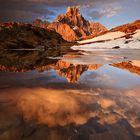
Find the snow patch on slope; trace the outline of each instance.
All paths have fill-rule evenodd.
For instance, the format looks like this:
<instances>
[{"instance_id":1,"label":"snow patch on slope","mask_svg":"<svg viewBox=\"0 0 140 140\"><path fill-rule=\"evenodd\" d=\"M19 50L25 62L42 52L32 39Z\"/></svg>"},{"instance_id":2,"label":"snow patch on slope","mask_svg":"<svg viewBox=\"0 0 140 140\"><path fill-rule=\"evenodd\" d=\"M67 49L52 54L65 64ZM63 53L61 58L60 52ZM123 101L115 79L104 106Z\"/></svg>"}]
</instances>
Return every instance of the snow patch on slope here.
<instances>
[{"instance_id":1,"label":"snow patch on slope","mask_svg":"<svg viewBox=\"0 0 140 140\"><path fill-rule=\"evenodd\" d=\"M124 33L119 31L116 32L110 32L100 36L94 38L81 41L78 41L79 44L88 43L96 41L105 40L107 40L112 39L110 40L121 37L127 34Z\"/></svg>"},{"instance_id":2,"label":"snow patch on slope","mask_svg":"<svg viewBox=\"0 0 140 140\"><path fill-rule=\"evenodd\" d=\"M140 28L138 31L137 29L134 35L132 35L132 38L126 39L125 37L116 39L114 39L118 37L116 32L112 32L112 33L108 35L108 32L106 35L101 36L98 37L98 38L101 37L103 41L103 36L104 36L104 40L105 38L107 39L111 39L109 40L111 41L100 42L88 44L81 45L83 44L77 46L73 46L72 49L77 50L92 51L94 50L92 49L112 49L112 48L117 46L121 48L134 49L140 49ZM124 36L126 34L120 34L120 37ZM93 41L97 41L97 38L92 38L95 40ZM86 39L84 43L87 41ZM89 43L88 41L87 43ZM110 38L109 37L110 35Z\"/></svg>"},{"instance_id":3,"label":"snow patch on slope","mask_svg":"<svg viewBox=\"0 0 140 140\"><path fill-rule=\"evenodd\" d=\"M140 38L140 29L139 29L137 30L136 30L134 35L132 36L135 38Z\"/></svg>"}]
</instances>

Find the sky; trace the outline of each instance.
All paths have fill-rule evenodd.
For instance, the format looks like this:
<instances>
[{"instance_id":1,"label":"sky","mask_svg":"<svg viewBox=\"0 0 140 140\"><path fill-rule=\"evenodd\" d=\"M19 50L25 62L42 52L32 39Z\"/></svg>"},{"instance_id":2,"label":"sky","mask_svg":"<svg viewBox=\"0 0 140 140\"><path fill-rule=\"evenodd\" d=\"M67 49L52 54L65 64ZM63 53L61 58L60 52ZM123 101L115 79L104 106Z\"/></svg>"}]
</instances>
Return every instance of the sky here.
<instances>
[{"instance_id":1,"label":"sky","mask_svg":"<svg viewBox=\"0 0 140 140\"><path fill-rule=\"evenodd\" d=\"M95 22L99 22L106 26L109 29L126 23L136 21L134 20L140 19L140 0L0 0L0 22L16 21L21 22L31 22L36 19L39 19L51 21L55 20L55 19L57 15L65 13L68 6L78 6L80 10L82 15L88 20L94 21Z\"/></svg>"}]
</instances>

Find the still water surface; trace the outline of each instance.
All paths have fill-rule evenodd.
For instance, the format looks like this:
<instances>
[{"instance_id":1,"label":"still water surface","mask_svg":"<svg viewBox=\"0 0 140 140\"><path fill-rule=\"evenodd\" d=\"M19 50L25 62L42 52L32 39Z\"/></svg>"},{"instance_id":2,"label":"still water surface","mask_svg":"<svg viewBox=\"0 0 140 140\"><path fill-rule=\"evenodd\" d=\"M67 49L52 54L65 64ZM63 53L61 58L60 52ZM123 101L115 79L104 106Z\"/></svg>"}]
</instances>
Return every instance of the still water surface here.
<instances>
[{"instance_id":1,"label":"still water surface","mask_svg":"<svg viewBox=\"0 0 140 140\"><path fill-rule=\"evenodd\" d=\"M18 61L13 62L13 67L4 61L6 65L0 73L0 140L140 140L140 68L139 64L140 60L140 50L96 50L92 52L74 51L67 52L63 55L54 57L55 56L49 56L48 58L45 63L43 58L39 60L35 67L21 68L19 69ZM122 66L114 65L124 61L128 63ZM137 67L131 65L133 61L137 62ZM27 62L25 59L26 64L27 66Z\"/></svg>"}]
</instances>

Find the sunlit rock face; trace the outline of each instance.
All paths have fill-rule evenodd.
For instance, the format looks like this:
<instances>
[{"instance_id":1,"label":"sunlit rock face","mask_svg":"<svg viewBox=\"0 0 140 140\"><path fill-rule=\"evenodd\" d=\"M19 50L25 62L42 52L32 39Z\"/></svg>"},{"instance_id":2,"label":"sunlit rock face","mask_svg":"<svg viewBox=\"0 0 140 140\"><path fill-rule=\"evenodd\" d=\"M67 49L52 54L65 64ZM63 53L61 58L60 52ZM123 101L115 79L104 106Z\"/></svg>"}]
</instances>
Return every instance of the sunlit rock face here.
<instances>
[{"instance_id":1,"label":"sunlit rock face","mask_svg":"<svg viewBox=\"0 0 140 140\"><path fill-rule=\"evenodd\" d=\"M49 23L48 29L53 30L60 34L60 36L61 34L63 38L68 41L73 41L78 40L78 37L75 32L68 24L59 22L54 22L50 24Z\"/></svg>"},{"instance_id":2,"label":"sunlit rock face","mask_svg":"<svg viewBox=\"0 0 140 140\"><path fill-rule=\"evenodd\" d=\"M58 22L66 23L75 27L75 26L82 27L89 24L84 18L81 14L78 8L76 7L68 7L67 12L66 10L66 14L59 15L56 20L60 21Z\"/></svg>"},{"instance_id":3,"label":"sunlit rock face","mask_svg":"<svg viewBox=\"0 0 140 140\"><path fill-rule=\"evenodd\" d=\"M47 21L43 21L39 19L35 19L37 20L33 21L32 25L35 26L43 28L47 28L50 23Z\"/></svg>"},{"instance_id":4,"label":"sunlit rock face","mask_svg":"<svg viewBox=\"0 0 140 140\"><path fill-rule=\"evenodd\" d=\"M76 7L68 7L66 14L60 15L58 16L56 20L62 23L66 23L67 24L71 26L69 27L72 27L76 34L79 40L79 37L81 37L81 39L91 35L91 34L94 35L95 35L99 33L103 32L107 30L104 26L99 23L90 22L83 17L80 13L79 9Z\"/></svg>"},{"instance_id":5,"label":"sunlit rock face","mask_svg":"<svg viewBox=\"0 0 140 140\"><path fill-rule=\"evenodd\" d=\"M60 23L67 24L70 28L71 32L70 30L70 34L68 37L67 32L68 31L62 28L61 31L57 30L59 28L53 28L57 31L56 32L60 33L65 40L72 41L81 39L86 38L86 37L92 35L90 34L95 34L106 31L107 29L99 23L95 23L91 22L91 23L82 16L78 8L76 7L68 7L68 8L65 14L59 15L56 19L56 20L60 25ZM52 25L53 27L53 22ZM48 27L49 29L49 26Z\"/></svg>"},{"instance_id":6,"label":"sunlit rock face","mask_svg":"<svg viewBox=\"0 0 140 140\"><path fill-rule=\"evenodd\" d=\"M129 33L133 33L137 30L140 29L140 20L137 20L131 23L125 24L114 28L109 31L114 31L112 32L116 31L120 31L128 34Z\"/></svg>"},{"instance_id":7,"label":"sunlit rock face","mask_svg":"<svg viewBox=\"0 0 140 140\"><path fill-rule=\"evenodd\" d=\"M60 34L65 40L70 41L74 41L86 38L92 35L96 35L107 30L104 26L99 23L90 22L83 17L80 12L78 8L76 7L68 7L68 8L65 14L58 15L56 19L57 20L49 24L47 23L49 22L45 22L37 20L38 21L32 23L34 24L32 25L36 25L47 29L53 30ZM38 24L35 24L33 23L37 23ZM44 26L43 24L44 23Z\"/></svg>"}]
</instances>

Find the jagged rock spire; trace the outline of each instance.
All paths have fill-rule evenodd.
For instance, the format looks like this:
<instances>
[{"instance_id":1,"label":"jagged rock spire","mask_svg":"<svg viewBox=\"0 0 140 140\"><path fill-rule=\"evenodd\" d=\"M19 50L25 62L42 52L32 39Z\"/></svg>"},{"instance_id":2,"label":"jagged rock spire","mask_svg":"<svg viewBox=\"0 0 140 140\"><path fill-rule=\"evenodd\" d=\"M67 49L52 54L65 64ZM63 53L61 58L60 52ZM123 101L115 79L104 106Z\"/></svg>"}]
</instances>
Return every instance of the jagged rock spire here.
<instances>
[{"instance_id":1,"label":"jagged rock spire","mask_svg":"<svg viewBox=\"0 0 140 140\"><path fill-rule=\"evenodd\" d=\"M106 28L99 23L92 23L85 19L80 12L79 7L80 6L69 6L67 9L66 13L58 15L55 21L51 23L44 26L45 23L43 21L43 26L41 22L41 24L38 24L42 27L44 27L48 29L53 30L60 34L65 40L70 41L74 41L83 39L89 37L87 36L96 35L104 31L106 31Z\"/></svg>"},{"instance_id":2,"label":"jagged rock spire","mask_svg":"<svg viewBox=\"0 0 140 140\"><path fill-rule=\"evenodd\" d=\"M79 11L78 7L74 6L71 7L70 5L67 9L66 14L74 15L78 15L79 14L80 16L80 11Z\"/></svg>"},{"instance_id":3,"label":"jagged rock spire","mask_svg":"<svg viewBox=\"0 0 140 140\"><path fill-rule=\"evenodd\" d=\"M66 23L72 26L83 27L83 26L88 24L90 23L86 20L84 18L81 14L78 7L73 6L71 7L69 6L65 14L60 15L57 17L57 21L64 23Z\"/></svg>"}]
</instances>

